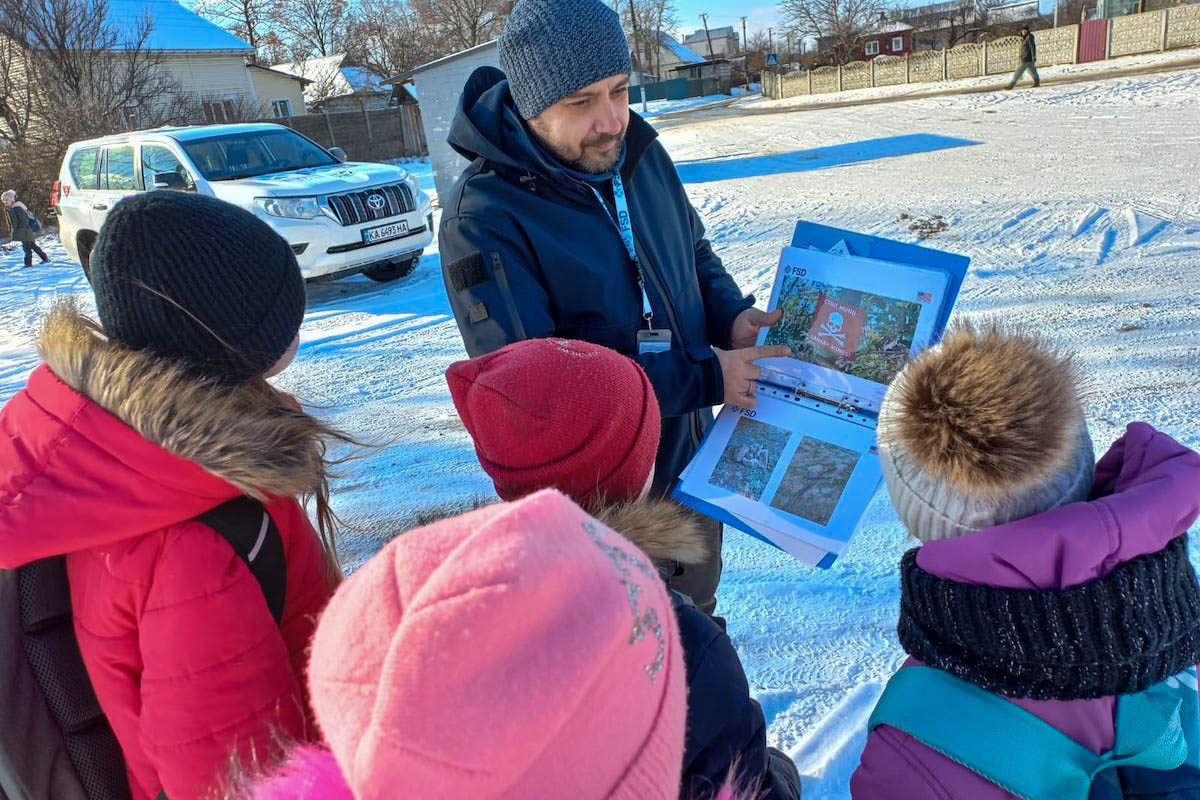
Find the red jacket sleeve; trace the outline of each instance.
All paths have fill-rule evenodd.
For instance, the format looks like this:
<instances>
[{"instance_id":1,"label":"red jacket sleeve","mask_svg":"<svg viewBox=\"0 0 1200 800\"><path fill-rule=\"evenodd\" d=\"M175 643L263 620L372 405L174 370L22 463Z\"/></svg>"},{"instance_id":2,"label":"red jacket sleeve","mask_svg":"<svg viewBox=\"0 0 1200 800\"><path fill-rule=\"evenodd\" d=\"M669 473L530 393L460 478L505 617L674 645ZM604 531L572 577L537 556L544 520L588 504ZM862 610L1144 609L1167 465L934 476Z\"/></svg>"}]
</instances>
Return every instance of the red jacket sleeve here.
<instances>
[{"instance_id":1,"label":"red jacket sleeve","mask_svg":"<svg viewBox=\"0 0 1200 800\"><path fill-rule=\"evenodd\" d=\"M305 717L301 690L289 659L289 652L256 580L225 540L202 523L188 522L172 530L166 539L139 622L139 645L143 663L140 691L141 742L170 800L201 798L228 779L235 756L242 766L273 756L280 734L290 739L304 739Z\"/></svg>"}]
</instances>

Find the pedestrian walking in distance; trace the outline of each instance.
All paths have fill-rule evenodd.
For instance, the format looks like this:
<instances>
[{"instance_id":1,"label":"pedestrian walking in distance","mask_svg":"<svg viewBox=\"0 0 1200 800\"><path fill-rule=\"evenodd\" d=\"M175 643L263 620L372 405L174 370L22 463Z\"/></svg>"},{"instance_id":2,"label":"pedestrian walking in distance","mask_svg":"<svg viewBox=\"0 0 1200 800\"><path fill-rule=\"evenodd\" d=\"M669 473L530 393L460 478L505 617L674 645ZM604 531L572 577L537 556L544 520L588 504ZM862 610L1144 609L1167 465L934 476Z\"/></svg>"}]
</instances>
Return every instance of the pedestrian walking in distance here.
<instances>
[{"instance_id":1,"label":"pedestrian walking in distance","mask_svg":"<svg viewBox=\"0 0 1200 800\"><path fill-rule=\"evenodd\" d=\"M1040 87L1040 77L1036 67L1036 40L1029 27L1025 26L1021 30L1021 36L1020 63L1008 88L1013 90L1028 70L1036 87Z\"/></svg>"},{"instance_id":2,"label":"pedestrian walking in distance","mask_svg":"<svg viewBox=\"0 0 1200 800\"><path fill-rule=\"evenodd\" d=\"M24 250L24 264L26 268L32 266L32 259L34 252L40 257L43 263L48 263L50 259L46 254L36 243L36 234L30 221L30 213L25 205L18 200L14 190L9 190L0 195L0 199L7 208L11 230L12 240L21 242Z\"/></svg>"}]
</instances>

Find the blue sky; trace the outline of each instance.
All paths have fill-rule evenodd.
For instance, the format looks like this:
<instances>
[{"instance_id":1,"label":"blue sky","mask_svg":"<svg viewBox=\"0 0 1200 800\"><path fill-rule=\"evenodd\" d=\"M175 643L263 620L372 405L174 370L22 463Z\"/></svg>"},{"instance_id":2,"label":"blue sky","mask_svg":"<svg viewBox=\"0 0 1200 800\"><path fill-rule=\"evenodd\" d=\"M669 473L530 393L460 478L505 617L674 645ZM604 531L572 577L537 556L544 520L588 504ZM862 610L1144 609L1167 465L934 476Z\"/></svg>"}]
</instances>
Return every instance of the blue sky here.
<instances>
[{"instance_id":1,"label":"blue sky","mask_svg":"<svg viewBox=\"0 0 1200 800\"><path fill-rule=\"evenodd\" d=\"M752 36L756 30L772 27L778 28L779 18L778 6L770 3L764 3L755 7L748 3L735 0L676 0L680 22L680 33L689 33L702 28L700 13L709 13L709 28L732 26L741 36L741 16L747 16L747 32Z\"/></svg>"}]
</instances>

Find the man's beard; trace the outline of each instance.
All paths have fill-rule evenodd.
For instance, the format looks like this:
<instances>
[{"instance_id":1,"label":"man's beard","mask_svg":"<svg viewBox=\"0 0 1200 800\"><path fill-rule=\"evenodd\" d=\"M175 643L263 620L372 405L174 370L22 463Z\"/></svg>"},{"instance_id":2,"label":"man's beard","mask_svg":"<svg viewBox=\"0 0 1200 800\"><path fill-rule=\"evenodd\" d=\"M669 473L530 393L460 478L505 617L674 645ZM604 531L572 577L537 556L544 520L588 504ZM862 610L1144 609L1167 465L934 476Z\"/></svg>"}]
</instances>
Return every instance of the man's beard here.
<instances>
[{"instance_id":1,"label":"man's beard","mask_svg":"<svg viewBox=\"0 0 1200 800\"><path fill-rule=\"evenodd\" d=\"M580 157L573 157L534 129L540 143L563 165L575 171L587 174L602 174L610 171L615 165L621 154L621 146L626 134L626 128L616 135L601 135L585 140L582 144ZM614 145L608 154L593 152L597 146Z\"/></svg>"}]
</instances>

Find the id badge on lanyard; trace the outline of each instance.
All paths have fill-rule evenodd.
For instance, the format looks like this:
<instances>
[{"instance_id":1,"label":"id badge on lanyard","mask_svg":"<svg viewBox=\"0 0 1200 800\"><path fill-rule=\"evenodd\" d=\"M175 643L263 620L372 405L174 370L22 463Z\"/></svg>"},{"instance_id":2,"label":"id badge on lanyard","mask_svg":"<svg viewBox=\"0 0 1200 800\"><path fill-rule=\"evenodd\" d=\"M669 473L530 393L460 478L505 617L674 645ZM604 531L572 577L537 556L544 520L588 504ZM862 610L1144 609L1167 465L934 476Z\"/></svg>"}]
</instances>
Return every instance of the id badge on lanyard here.
<instances>
[{"instance_id":1,"label":"id badge on lanyard","mask_svg":"<svg viewBox=\"0 0 1200 800\"><path fill-rule=\"evenodd\" d=\"M637 355L667 351L671 349L672 335L670 329L655 329L652 324L653 312L646 288L644 275L635 246L630 215L622 181L619 174L614 174L612 181L614 198L617 214L613 221L621 236L629 256L635 268L635 273L642 300L642 316L646 323L646 329L638 332L636 336ZM608 207L600 193L593 187L593 191L604 210L608 213Z\"/></svg>"}]
</instances>

